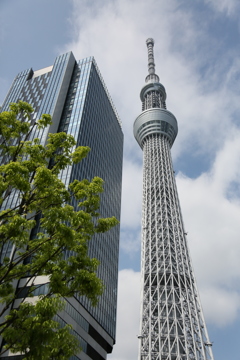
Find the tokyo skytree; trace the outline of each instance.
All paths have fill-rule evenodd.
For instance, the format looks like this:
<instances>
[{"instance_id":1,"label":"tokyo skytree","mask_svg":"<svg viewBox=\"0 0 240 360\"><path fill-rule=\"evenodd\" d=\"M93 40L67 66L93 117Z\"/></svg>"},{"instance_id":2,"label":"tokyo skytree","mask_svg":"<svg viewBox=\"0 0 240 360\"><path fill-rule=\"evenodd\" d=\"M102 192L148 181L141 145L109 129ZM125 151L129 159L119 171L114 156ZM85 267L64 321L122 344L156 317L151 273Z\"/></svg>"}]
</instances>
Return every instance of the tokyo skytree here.
<instances>
[{"instance_id":1,"label":"tokyo skytree","mask_svg":"<svg viewBox=\"0 0 240 360\"><path fill-rule=\"evenodd\" d=\"M134 135L143 152L143 201L142 224L142 258L141 262L142 276L141 317L140 333L138 337L140 341L139 360L213 360L212 344L209 340L189 254L172 163L170 150L177 135L178 129L177 121L174 115L166 109L166 91L155 72L154 54L153 52L154 40L150 38L146 40L148 51L148 74L145 81L146 83L140 93L142 104L142 112L134 122Z\"/></svg>"}]
</instances>

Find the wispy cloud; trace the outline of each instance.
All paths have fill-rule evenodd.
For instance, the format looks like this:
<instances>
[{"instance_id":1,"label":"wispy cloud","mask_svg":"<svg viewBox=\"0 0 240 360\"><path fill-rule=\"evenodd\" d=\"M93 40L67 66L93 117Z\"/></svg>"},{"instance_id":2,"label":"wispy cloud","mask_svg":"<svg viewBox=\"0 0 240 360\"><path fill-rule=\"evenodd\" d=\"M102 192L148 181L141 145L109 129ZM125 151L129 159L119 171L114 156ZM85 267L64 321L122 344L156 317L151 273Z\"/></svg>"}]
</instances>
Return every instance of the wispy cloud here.
<instances>
[{"instance_id":1,"label":"wispy cloud","mask_svg":"<svg viewBox=\"0 0 240 360\"><path fill-rule=\"evenodd\" d=\"M140 272L135 272L132 270L127 269L119 271L118 303L117 333L117 339L121 339L115 346L112 354L107 357L112 360L116 360L137 359L138 343L139 341L137 337L139 333L139 320L140 298Z\"/></svg>"},{"instance_id":2,"label":"wispy cloud","mask_svg":"<svg viewBox=\"0 0 240 360\"><path fill-rule=\"evenodd\" d=\"M228 324L237 319L238 313L240 309L240 287L238 286L240 278L240 268L239 264L240 248L239 238L240 228L240 193L239 188L240 184L239 177L240 162L239 157L240 145L240 133L236 132L235 136L228 139L223 147L218 153L212 168L208 173L204 173L199 177L195 179L190 179L178 173L177 181L185 224L188 234L189 247L192 255L193 263L200 291L207 320L218 325L223 325ZM218 306L211 295L213 293L218 293ZM227 305L227 298L232 298L232 301ZM234 195L231 190L234 183L235 188ZM214 312L211 311L214 304L216 305ZM237 191L236 184L238 185Z\"/></svg>"},{"instance_id":3,"label":"wispy cloud","mask_svg":"<svg viewBox=\"0 0 240 360\"><path fill-rule=\"evenodd\" d=\"M132 135L133 121L142 109L138 95L144 83L144 78L147 74L147 55L145 43L146 38L151 37L156 39L155 52L156 71L167 90L167 107L178 118L179 134L172 150L175 164L181 163L192 164L194 155L205 164L194 178L188 177L191 169L185 168L185 174L177 174L177 182L192 258L207 321L219 326L230 324L238 319L240 290L237 285L240 281L240 268L239 264L240 250L239 236L240 200L239 160L240 142L239 128L240 108L239 96L240 88L240 53L234 42L234 36L227 27L229 19L234 19L239 5L237 0L210 0L193 2L172 0L166 1L120 0L97 2L72 0L74 8L71 21L74 40L62 50L72 50L77 58L94 55L122 120L125 138L122 211L122 251L129 260L129 267L133 267L131 254L139 250L138 246L140 237L142 172L141 165L142 152ZM137 357L137 346L134 342L139 321L139 306L131 300L139 287L139 274L131 270L121 270L119 281L118 324L117 344L111 357L112 360L129 360ZM235 19L234 30L239 32Z\"/></svg>"},{"instance_id":4,"label":"wispy cloud","mask_svg":"<svg viewBox=\"0 0 240 360\"><path fill-rule=\"evenodd\" d=\"M215 10L221 13L227 14L229 16L237 16L238 12L240 9L240 5L238 0L204 0L207 4L211 5L214 9Z\"/></svg>"}]
</instances>

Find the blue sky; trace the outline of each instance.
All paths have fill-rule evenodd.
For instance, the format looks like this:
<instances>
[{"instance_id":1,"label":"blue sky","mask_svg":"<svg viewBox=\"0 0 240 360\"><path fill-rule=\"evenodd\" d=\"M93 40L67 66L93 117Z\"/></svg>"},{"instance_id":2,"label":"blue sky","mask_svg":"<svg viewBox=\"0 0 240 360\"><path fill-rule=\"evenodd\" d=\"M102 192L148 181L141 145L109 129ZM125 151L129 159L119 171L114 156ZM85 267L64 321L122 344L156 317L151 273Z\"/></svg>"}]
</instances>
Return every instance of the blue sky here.
<instances>
[{"instance_id":1,"label":"blue sky","mask_svg":"<svg viewBox=\"0 0 240 360\"><path fill-rule=\"evenodd\" d=\"M156 71L167 91L167 107L178 119L179 133L172 150L173 159L182 211L192 259L208 328L215 358L219 360L239 360L240 316L240 116L240 50L239 46L240 26L239 16L240 4L238 0L104 0L100 1L80 0L0 0L0 103L2 102L13 79L18 72L31 67L35 70L51 65L57 55L72 50L77 59L94 55L104 79L122 120L125 139L123 183L121 250L120 260L117 343L109 360L130 360L137 359L139 323L140 273L140 241L142 166L142 153L132 134L132 125L141 110L139 93L147 73L147 53L145 41L149 36L155 38L155 55Z\"/></svg>"}]
</instances>

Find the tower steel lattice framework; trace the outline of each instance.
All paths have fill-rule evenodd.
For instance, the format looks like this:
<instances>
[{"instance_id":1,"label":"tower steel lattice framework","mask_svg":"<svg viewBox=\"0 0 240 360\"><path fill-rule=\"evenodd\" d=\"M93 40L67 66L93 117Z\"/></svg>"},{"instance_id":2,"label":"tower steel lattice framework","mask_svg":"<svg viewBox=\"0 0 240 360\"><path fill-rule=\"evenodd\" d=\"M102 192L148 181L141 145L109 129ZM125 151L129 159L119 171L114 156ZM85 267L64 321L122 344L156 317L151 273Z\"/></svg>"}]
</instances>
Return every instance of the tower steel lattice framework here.
<instances>
[{"instance_id":1,"label":"tower steel lattice framework","mask_svg":"<svg viewBox=\"0 0 240 360\"><path fill-rule=\"evenodd\" d=\"M134 135L143 151L144 162L143 167L143 203L142 226L142 265L141 330L139 337L140 343L139 360L213 360L212 345L209 340L201 306L190 259L178 196L170 151L178 131L177 121L174 115L166 109L166 94L164 86L159 82L159 78L155 73L154 56L153 52L154 40L150 38L146 40L148 51L148 67L149 73L146 78L146 84L142 89L140 95L142 103L142 112L134 122Z\"/></svg>"}]
</instances>

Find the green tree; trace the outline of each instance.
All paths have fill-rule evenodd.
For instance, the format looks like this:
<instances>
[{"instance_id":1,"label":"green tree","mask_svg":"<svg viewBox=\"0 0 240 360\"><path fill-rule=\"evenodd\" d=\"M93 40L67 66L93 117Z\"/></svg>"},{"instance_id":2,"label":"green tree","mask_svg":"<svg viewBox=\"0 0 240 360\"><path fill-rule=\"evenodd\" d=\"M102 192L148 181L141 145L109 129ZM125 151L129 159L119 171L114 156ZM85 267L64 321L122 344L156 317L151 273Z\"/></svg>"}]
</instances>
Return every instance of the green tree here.
<instances>
[{"instance_id":1,"label":"green tree","mask_svg":"<svg viewBox=\"0 0 240 360\"><path fill-rule=\"evenodd\" d=\"M62 327L56 320L56 314L64 308L63 298L78 294L87 296L94 306L103 291L102 283L96 274L98 260L88 257L88 243L94 234L107 231L118 223L115 217L109 218L101 218L99 212L100 194L103 190L103 180L97 177L93 178L91 182L85 179L81 181L74 180L67 189L59 177L61 171L86 157L90 149L86 147L77 147L73 137L63 132L49 135L47 143L44 147L38 138L33 138L33 134L43 132L51 122L51 115L43 115L36 123L31 122L32 107L27 103L21 101L10 104L10 111L0 113L0 152L1 156L0 177L0 245L1 253L0 276L0 334L6 343L1 353L9 349L14 353L19 352L24 355L24 359L68 359L73 354L79 351L79 343L69 325ZM39 287L36 280L40 276L47 276L44 294L38 297L34 296ZM77 212L71 205L71 197L78 200ZM18 201L8 205L17 196ZM9 246L12 252L5 252ZM33 229L37 229L33 236Z\"/></svg>"}]
</instances>

